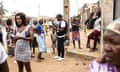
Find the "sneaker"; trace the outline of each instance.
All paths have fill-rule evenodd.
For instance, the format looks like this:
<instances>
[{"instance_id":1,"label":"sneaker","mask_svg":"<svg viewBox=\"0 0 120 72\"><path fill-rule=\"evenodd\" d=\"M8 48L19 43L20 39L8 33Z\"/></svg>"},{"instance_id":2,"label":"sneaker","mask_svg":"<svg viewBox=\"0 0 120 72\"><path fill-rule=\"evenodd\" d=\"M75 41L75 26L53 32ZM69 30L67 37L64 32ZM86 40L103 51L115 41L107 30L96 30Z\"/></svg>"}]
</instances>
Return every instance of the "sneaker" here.
<instances>
[{"instance_id":1,"label":"sneaker","mask_svg":"<svg viewBox=\"0 0 120 72\"><path fill-rule=\"evenodd\" d=\"M64 60L64 58L59 58L56 60L60 61Z\"/></svg>"},{"instance_id":2,"label":"sneaker","mask_svg":"<svg viewBox=\"0 0 120 72\"><path fill-rule=\"evenodd\" d=\"M60 56L56 56L53 58L58 59L60 58Z\"/></svg>"}]
</instances>

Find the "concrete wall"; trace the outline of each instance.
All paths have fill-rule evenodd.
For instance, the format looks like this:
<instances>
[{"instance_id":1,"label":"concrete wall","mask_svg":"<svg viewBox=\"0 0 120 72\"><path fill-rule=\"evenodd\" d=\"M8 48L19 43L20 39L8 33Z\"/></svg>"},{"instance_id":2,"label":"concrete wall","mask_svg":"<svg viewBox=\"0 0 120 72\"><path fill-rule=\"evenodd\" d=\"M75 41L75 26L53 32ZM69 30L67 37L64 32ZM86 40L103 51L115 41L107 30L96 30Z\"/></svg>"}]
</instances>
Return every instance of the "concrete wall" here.
<instances>
[{"instance_id":1,"label":"concrete wall","mask_svg":"<svg viewBox=\"0 0 120 72\"><path fill-rule=\"evenodd\" d=\"M102 19L104 27L108 24L112 22L113 21L113 17L114 7L114 0L100 0L101 5L100 3L101 7L102 15Z\"/></svg>"}]
</instances>

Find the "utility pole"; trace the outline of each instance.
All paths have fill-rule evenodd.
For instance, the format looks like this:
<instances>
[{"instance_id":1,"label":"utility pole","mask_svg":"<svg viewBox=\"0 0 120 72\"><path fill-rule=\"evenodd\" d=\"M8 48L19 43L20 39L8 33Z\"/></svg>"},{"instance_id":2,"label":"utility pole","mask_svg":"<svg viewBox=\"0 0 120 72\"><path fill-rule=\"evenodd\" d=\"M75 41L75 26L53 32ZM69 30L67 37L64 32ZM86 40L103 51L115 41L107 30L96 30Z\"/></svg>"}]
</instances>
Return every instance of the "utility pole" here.
<instances>
[{"instance_id":1,"label":"utility pole","mask_svg":"<svg viewBox=\"0 0 120 72\"><path fill-rule=\"evenodd\" d=\"M66 35L67 38L70 39L69 36L69 31L70 27L69 29L70 25L69 19L70 15L69 17L69 11L70 7L69 4L69 0L64 0L63 3L64 1L63 5L64 13L63 11L64 15L64 20L66 20L68 24L68 33Z\"/></svg>"},{"instance_id":2,"label":"utility pole","mask_svg":"<svg viewBox=\"0 0 120 72\"><path fill-rule=\"evenodd\" d=\"M38 19L40 16L40 4L38 4Z\"/></svg>"},{"instance_id":3,"label":"utility pole","mask_svg":"<svg viewBox=\"0 0 120 72\"><path fill-rule=\"evenodd\" d=\"M69 0L64 0L64 9L63 7L64 11L64 18L68 23L69 21L69 8L70 10L69 6L70 8L69 4Z\"/></svg>"}]
</instances>

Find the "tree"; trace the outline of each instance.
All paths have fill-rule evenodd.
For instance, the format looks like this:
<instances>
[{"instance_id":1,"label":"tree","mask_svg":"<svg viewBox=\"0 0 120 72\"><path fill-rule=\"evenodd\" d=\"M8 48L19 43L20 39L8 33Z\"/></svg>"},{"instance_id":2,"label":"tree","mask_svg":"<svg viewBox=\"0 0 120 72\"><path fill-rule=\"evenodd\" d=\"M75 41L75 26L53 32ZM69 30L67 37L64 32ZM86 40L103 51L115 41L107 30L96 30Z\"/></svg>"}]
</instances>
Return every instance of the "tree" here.
<instances>
[{"instance_id":1,"label":"tree","mask_svg":"<svg viewBox=\"0 0 120 72\"><path fill-rule=\"evenodd\" d=\"M4 12L8 12L5 8L4 10L3 2L0 2L0 17L1 17L6 13Z\"/></svg>"}]
</instances>

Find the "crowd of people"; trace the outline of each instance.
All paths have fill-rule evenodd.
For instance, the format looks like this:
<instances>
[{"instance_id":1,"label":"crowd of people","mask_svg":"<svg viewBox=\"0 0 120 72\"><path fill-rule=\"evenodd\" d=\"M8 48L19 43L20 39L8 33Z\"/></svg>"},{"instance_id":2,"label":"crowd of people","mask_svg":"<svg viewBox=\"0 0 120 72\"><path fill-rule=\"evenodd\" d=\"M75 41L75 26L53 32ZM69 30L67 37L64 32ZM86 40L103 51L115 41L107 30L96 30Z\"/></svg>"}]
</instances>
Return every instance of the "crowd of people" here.
<instances>
[{"instance_id":1,"label":"crowd of people","mask_svg":"<svg viewBox=\"0 0 120 72\"><path fill-rule=\"evenodd\" d=\"M58 60L59 61L63 61L65 52L64 44L67 32L69 31L68 27L68 23L64 20L61 14L59 14L56 16L56 20L50 20L50 26L48 27L46 23L46 20L41 19L39 20L32 20L32 23L30 23L30 18L28 17L23 13L17 13L14 20L15 22L15 27L12 19L8 19L0 23L3 24L4 22L4 26L7 32L6 41L2 38L5 37L3 28L1 25L0 32L0 72L9 72L9 68L7 63L7 59L8 55L10 55L14 56L18 66L18 72L23 72L23 69L25 65L26 72L32 72L31 65L30 66L31 57L34 56L36 46L38 49L38 54L37 58L39 61L44 60L44 57L41 55L44 53L50 53L50 49L47 47L46 40L46 35L48 35L48 28L51 29L51 39L53 51L53 53L54 55L57 48L57 54L54 58ZM120 40L119 42L120 36L120 19L117 19L116 21L107 26L107 27L104 33L104 46L105 54L103 54L103 56L97 59L90 64L89 72L119 72L120 68L119 67L119 61L120 49L119 51L120 45ZM85 25L89 31L90 30L92 29L91 33L89 33L87 39L86 48L90 48L90 52L91 50L92 52L97 50L97 48L96 46L99 41L100 43L101 16L101 12L99 11L96 13L91 13L89 17L85 22ZM78 43L78 48L81 49L80 28L81 28L80 21L80 17L76 16L77 17L74 17L71 23L72 28L71 29L72 37L73 47L76 48L75 42L77 39ZM90 40L93 39L94 41L92 49L90 45ZM5 49L5 43L7 43L8 49ZM8 54L7 54L5 50L8 50ZM32 50L33 48L33 53L31 52Z\"/></svg>"},{"instance_id":2,"label":"crowd of people","mask_svg":"<svg viewBox=\"0 0 120 72\"><path fill-rule=\"evenodd\" d=\"M44 60L44 56L43 58L42 53L50 53L50 49L48 48L46 44L45 35L47 35L47 30L46 21L42 19L38 20L33 20L31 25L30 23L30 18L28 17L23 13L16 13L14 21L15 21L15 27L13 21L13 20L8 18L9 19L5 20L4 21L5 26L4 26L6 31L3 31L2 27L1 26L0 39L1 37L0 42L0 72L9 72L9 68L7 62L7 60L8 55L9 55L11 55L15 57L15 61L18 65L18 72L23 72L23 68L25 65L26 72L32 72L32 71L31 67L30 62L32 56L33 58L35 51L36 46L38 49L38 54L37 58L39 61ZM66 31L67 30L65 30L67 26L65 25L67 24L65 20L63 20L63 18L61 14L58 14L56 17L56 19L57 21L50 22L52 23L50 28L52 29L51 37L52 43L53 52L55 55L55 48L57 48L57 56L53 57L59 61L65 60L64 59L64 39ZM7 56L7 52L6 54L4 47L5 47L4 43L6 43L8 47L8 54ZM4 34L5 33L7 33L6 40L6 41L3 40ZM31 53L32 49L33 47L33 54ZM3 24L2 22L1 25Z\"/></svg>"}]
</instances>

